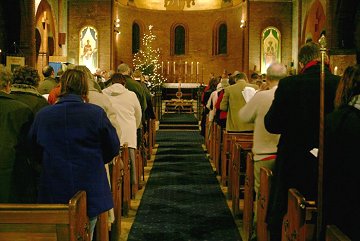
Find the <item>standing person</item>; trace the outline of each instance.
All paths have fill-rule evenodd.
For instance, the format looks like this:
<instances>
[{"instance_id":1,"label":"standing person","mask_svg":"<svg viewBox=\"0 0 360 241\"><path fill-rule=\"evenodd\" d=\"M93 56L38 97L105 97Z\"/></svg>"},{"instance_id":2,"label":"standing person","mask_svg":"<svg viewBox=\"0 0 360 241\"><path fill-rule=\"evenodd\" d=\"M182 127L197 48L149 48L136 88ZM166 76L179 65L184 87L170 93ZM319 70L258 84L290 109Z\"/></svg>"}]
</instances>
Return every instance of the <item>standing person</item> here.
<instances>
[{"instance_id":1,"label":"standing person","mask_svg":"<svg viewBox=\"0 0 360 241\"><path fill-rule=\"evenodd\" d=\"M215 77L211 77L210 81L209 79L209 84L206 86L202 95L202 104L203 108L201 121L200 126L200 134L205 137L206 127L206 118L210 111L206 106L212 92L215 91L219 82L219 79Z\"/></svg>"},{"instance_id":2,"label":"standing person","mask_svg":"<svg viewBox=\"0 0 360 241\"><path fill-rule=\"evenodd\" d=\"M359 187L360 183L360 176L356 167L359 158L358 145L358 141L360 134L360 64L353 66L349 66L345 71L339 83L335 99L335 110L326 116L325 123L324 174L323 204L324 224L323 231L325 231L325 225L335 225L352 240L360 240L360 224L358 220L360 213L359 205L360 201L359 195L354 194Z\"/></svg>"},{"instance_id":3,"label":"standing person","mask_svg":"<svg viewBox=\"0 0 360 241\"><path fill-rule=\"evenodd\" d=\"M54 77L54 70L52 66L47 65L47 66L44 67L42 71L44 77L45 77L43 81L39 84L38 89L39 93L43 95L51 93L49 92L58 85L58 83Z\"/></svg>"},{"instance_id":4,"label":"standing person","mask_svg":"<svg viewBox=\"0 0 360 241\"><path fill-rule=\"evenodd\" d=\"M116 111L118 121L122 127L122 131L120 139L121 143L128 143L129 151L129 155L131 171L131 184L135 185L138 184L136 168L136 160L135 151L138 145L137 140L137 130L141 124L142 114L141 107L135 93L125 88L126 82L126 77L119 73L115 73L112 77L112 85L102 91L109 97L109 98Z\"/></svg>"},{"instance_id":5,"label":"standing person","mask_svg":"<svg viewBox=\"0 0 360 241\"><path fill-rule=\"evenodd\" d=\"M246 123L240 120L238 114L239 111L246 103L245 99L242 93L245 87L251 87L255 89L258 89L257 85L249 84L246 74L236 70L232 76L235 80L235 84L231 85L224 89L224 93L223 98L220 104L220 109L223 111L227 111L226 131L253 131L254 125L252 124Z\"/></svg>"},{"instance_id":6,"label":"standing person","mask_svg":"<svg viewBox=\"0 0 360 241\"><path fill-rule=\"evenodd\" d=\"M266 82L269 90L259 91L255 94L245 106L240 109L239 113L239 117L243 122L254 123L254 138L252 151L254 155L254 188L256 195L256 202L258 199L258 192L260 184L260 168L264 166L272 170L275 164L277 150L277 146L280 135L270 133L265 129L264 122L265 113L267 113L274 98L274 94L277 88L278 82L287 75L287 70L284 64L274 63L267 68L267 77ZM256 226L257 213L255 208L255 214L253 219L254 227ZM251 240L256 240L256 228L253 228L254 232Z\"/></svg>"},{"instance_id":7,"label":"standing person","mask_svg":"<svg viewBox=\"0 0 360 241\"><path fill-rule=\"evenodd\" d=\"M113 202L104 164L109 162L119 154L120 144L115 128L111 124L103 109L98 106L88 103L88 84L84 73L73 69L65 71L61 78L61 93L59 101L54 105L45 108L38 112L29 133L30 143L36 159L42 164L42 169L39 184L39 195L38 202L43 203L67 203L75 193L81 190L87 191L87 213L90 219L90 226L91 238L98 215L113 208Z\"/></svg>"},{"instance_id":8,"label":"standing person","mask_svg":"<svg viewBox=\"0 0 360 241\"><path fill-rule=\"evenodd\" d=\"M127 64L123 63L119 65L117 69L117 72L125 76L126 82L126 88L131 91L135 92L135 95L136 93L138 99L141 106L142 112L144 114L147 107L146 98L146 93L145 93L143 88L140 83L134 80L131 76L131 70Z\"/></svg>"},{"instance_id":9,"label":"standing person","mask_svg":"<svg viewBox=\"0 0 360 241\"><path fill-rule=\"evenodd\" d=\"M39 84L40 78L37 71L33 68L29 66L22 66L15 69L13 73L13 79L11 87L11 93L14 98L22 102L30 107L34 114L35 114L42 108L48 105L47 100L39 93L37 89Z\"/></svg>"},{"instance_id":10,"label":"standing person","mask_svg":"<svg viewBox=\"0 0 360 241\"><path fill-rule=\"evenodd\" d=\"M297 188L308 200L316 200L317 194L317 181L318 165L317 158L310 153L311 150L319 146L320 77L320 64L319 60L320 56L319 46L314 43L310 42L301 47L298 58L302 69L301 73L297 75L287 77L281 80L275 93L274 101L265 117L265 127L270 133L277 134L281 134L278 146L277 156L273 174L273 179L271 188L267 218L268 227L270 231L271 241L276 241L281 240L282 219L287 209L288 188ZM325 99L324 112L328 113L332 111L334 107L333 101L339 78L331 73L327 66L325 69Z\"/></svg>"},{"instance_id":11,"label":"standing person","mask_svg":"<svg viewBox=\"0 0 360 241\"><path fill-rule=\"evenodd\" d=\"M33 114L31 109L23 103L14 99L9 93L12 79L11 73L5 69L4 65L0 65L0 151L0 203L19 203L34 203L36 199L35 184L35 180L32 172L27 159L28 157L25 147L27 133L33 119Z\"/></svg>"}]
</instances>

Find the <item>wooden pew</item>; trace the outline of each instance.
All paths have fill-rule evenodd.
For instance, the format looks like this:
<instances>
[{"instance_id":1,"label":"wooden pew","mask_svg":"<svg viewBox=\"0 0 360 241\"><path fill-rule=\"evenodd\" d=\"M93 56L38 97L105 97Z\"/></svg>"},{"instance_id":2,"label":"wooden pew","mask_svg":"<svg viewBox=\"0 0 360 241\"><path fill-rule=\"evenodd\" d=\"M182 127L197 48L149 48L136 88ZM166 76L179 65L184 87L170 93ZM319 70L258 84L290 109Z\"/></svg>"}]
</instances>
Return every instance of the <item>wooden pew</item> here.
<instances>
[{"instance_id":1,"label":"wooden pew","mask_svg":"<svg viewBox=\"0 0 360 241\"><path fill-rule=\"evenodd\" d=\"M211 122L209 121L208 114L206 117L205 132L205 146L207 150L207 151L210 155L209 151L210 147L209 137L209 133L210 131L209 130Z\"/></svg>"},{"instance_id":2,"label":"wooden pew","mask_svg":"<svg viewBox=\"0 0 360 241\"><path fill-rule=\"evenodd\" d=\"M228 169L227 174L228 172L228 184L227 182L229 192L228 198L234 200L238 205L240 194L240 188L244 189L244 180L245 174L246 158L242 157L243 153L250 152L253 144L253 133L241 133L240 132L232 136L230 143L230 150L229 154L230 158L228 165L227 164ZM240 146L239 153L235 153L236 144ZM233 194L236 194L236 197L233 198Z\"/></svg>"},{"instance_id":3,"label":"wooden pew","mask_svg":"<svg viewBox=\"0 0 360 241\"><path fill-rule=\"evenodd\" d=\"M147 155L148 160L152 159L151 158L152 152L153 154L153 150L155 143L155 138L156 128L155 124L156 120L152 119L149 119L148 121L148 125L149 129L147 135L148 152L147 150L148 157Z\"/></svg>"},{"instance_id":4,"label":"wooden pew","mask_svg":"<svg viewBox=\"0 0 360 241\"><path fill-rule=\"evenodd\" d=\"M256 225L257 231L257 240L260 241L268 241L270 240L269 233L267 227L266 218L270 193L271 186L272 172L271 170L265 167L261 167L260 170L260 184L257 203L257 221Z\"/></svg>"},{"instance_id":5,"label":"wooden pew","mask_svg":"<svg viewBox=\"0 0 360 241\"><path fill-rule=\"evenodd\" d=\"M333 225L327 225L326 230L326 241L351 241L351 239L340 230L337 226Z\"/></svg>"},{"instance_id":6,"label":"wooden pew","mask_svg":"<svg viewBox=\"0 0 360 241\"><path fill-rule=\"evenodd\" d=\"M230 182L229 171L233 168L231 164L230 166L231 156L232 138L235 137L243 138L244 134L247 135L251 135L252 137L252 133L236 132L227 132L225 129L222 134L223 134L222 142L221 155L221 183L224 187L225 186Z\"/></svg>"},{"instance_id":7,"label":"wooden pew","mask_svg":"<svg viewBox=\"0 0 360 241\"><path fill-rule=\"evenodd\" d=\"M111 185L112 193L114 204L114 213L115 219L112 225L111 226L111 239L112 241L116 241L120 239L121 229L122 204L122 187L124 172L124 165L122 160L120 156L119 156L112 162L111 169Z\"/></svg>"},{"instance_id":8,"label":"wooden pew","mask_svg":"<svg viewBox=\"0 0 360 241\"><path fill-rule=\"evenodd\" d=\"M315 223L316 225L316 207L314 201L307 201L297 189L290 188L288 192L288 206L287 213L283 219L282 236L282 241L294 240L301 241L309 241L316 240Z\"/></svg>"},{"instance_id":9,"label":"wooden pew","mask_svg":"<svg viewBox=\"0 0 360 241\"><path fill-rule=\"evenodd\" d=\"M86 209L86 195L85 191L79 191L70 200L68 204L0 204L0 241L21 241L25 240L38 241L79 241L77 240L89 241L90 237L89 232L89 222Z\"/></svg>"},{"instance_id":10,"label":"wooden pew","mask_svg":"<svg viewBox=\"0 0 360 241\"><path fill-rule=\"evenodd\" d=\"M216 172L220 175L221 162L220 153L221 149L222 135L222 130L221 126L216 124L215 127L215 132L214 149L214 161Z\"/></svg>"},{"instance_id":11,"label":"wooden pew","mask_svg":"<svg viewBox=\"0 0 360 241\"><path fill-rule=\"evenodd\" d=\"M252 151L247 153L246 162L246 172L245 176L244 193L244 199L243 220L243 233L244 233L243 237L245 241L250 240L253 229L253 225L254 205L254 164Z\"/></svg>"},{"instance_id":12,"label":"wooden pew","mask_svg":"<svg viewBox=\"0 0 360 241\"><path fill-rule=\"evenodd\" d=\"M110 178L111 188L114 205L114 207L112 211L114 215L114 221L110 227L108 217L109 213L107 212L101 214L98 218L96 226L96 240L107 241L109 240L109 231L111 231L111 240L120 240L121 224L122 188L122 181L124 170L124 166L120 156L116 156L110 164L109 162Z\"/></svg>"},{"instance_id":13,"label":"wooden pew","mask_svg":"<svg viewBox=\"0 0 360 241\"><path fill-rule=\"evenodd\" d=\"M126 143L122 146L121 151L121 159L123 160L124 166L124 172L122 186L122 198L123 196L122 203L122 213L124 216L128 216L129 211L131 207L131 193L130 174L130 168L129 155L128 144Z\"/></svg>"}]
</instances>

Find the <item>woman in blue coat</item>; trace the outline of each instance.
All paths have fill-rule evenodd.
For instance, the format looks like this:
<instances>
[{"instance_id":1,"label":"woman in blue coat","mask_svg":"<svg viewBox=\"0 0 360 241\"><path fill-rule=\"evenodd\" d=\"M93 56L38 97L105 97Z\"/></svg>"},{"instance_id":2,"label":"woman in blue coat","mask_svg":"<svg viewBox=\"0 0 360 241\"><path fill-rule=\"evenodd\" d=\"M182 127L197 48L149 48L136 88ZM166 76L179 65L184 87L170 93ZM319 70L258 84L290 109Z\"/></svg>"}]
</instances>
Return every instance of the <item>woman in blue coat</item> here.
<instances>
[{"instance_id":1,"label":"woman in blue coat","mask_svg":"<svg viewBox=\"0 0 360 241\"><path fill-rule=\"evenodd\" d=\"M119 154L120 143L115 129L110 122L102 108L87 102L88 86L84 73L78 70L68 70L61 76L61 95L59 100L55 105L46 107L40 110L36 116L29 134L33 151L41 164L38 202L43 203L67 203L78 190L85 190L87 194L87 211L91 224L91 235L95 225L97 216L113 207L112 197L105 170L104 164L109 162Z\"/></svg>"}]
</instances>

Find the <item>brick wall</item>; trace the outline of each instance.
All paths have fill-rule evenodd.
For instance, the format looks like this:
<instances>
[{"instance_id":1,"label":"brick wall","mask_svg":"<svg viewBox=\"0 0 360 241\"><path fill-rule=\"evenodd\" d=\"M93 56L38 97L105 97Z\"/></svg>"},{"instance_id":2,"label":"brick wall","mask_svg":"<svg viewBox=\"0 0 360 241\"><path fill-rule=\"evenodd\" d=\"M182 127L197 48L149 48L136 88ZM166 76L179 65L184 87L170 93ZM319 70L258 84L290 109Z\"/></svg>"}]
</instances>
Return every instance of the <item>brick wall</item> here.
<instances>
[{"instance_id":1,"label":"brick wall","mask_svg":"<svg viewBox=\"0 0 360 241\"><path fill-rule=\"evenodd\" d=\"M286 2L279 2L275 3L265 2L252 2L251 0L250 5L249 28L249 66L250 70L253 70L255 65L258 72L260 71L261 51L261 34L264 29L269 26L275 27L280 30L281 36L281 62L289 67L292 60L292 3Z\"/></svg>"},{"instance_id":2,"label":"brick wall","mask_svg":"<svg viewBox=\"0 0 360 241\"><path fill-rule=\"evenodd\" d=\"M111 55L111 41L112 33L111 0L96 1L80 0L71 0L68 4L68 56L68 61L77 64L79 63L79 44L80 30L86 26L93 26L98 32L98 63L100 68L108 70L110 69Z\"/></svg>"}]
</instances>

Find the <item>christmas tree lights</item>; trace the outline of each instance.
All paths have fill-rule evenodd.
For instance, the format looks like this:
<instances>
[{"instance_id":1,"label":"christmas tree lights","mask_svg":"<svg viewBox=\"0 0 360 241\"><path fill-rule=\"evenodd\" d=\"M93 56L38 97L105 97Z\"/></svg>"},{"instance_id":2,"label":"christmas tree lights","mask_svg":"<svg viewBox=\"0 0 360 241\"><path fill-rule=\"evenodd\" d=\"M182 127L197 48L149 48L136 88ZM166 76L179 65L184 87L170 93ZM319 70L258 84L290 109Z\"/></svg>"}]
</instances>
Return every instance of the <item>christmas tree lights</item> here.
<instances>
[{"instance_id":1,"label":"christmas tree lights","mask_svg":"<svg viewBox=\"0 0 360 241\"><path fill-rule=\"evenodd\" d=\"M148 76L147 84L149 88L153 93L156 89L160 89L161 85L167 80L159 73L161 68L161 63L159 62L160 56L160 52L159 48L155 49L153 47L153 43L156 39L156 37L152 31L153 26L151 24L148 29L149 29L149 33L144 35L142 39L142 45L139 51L134 55L133 64L134 68L140 70L144 76Z\"/></svg>"}]
</instances>

